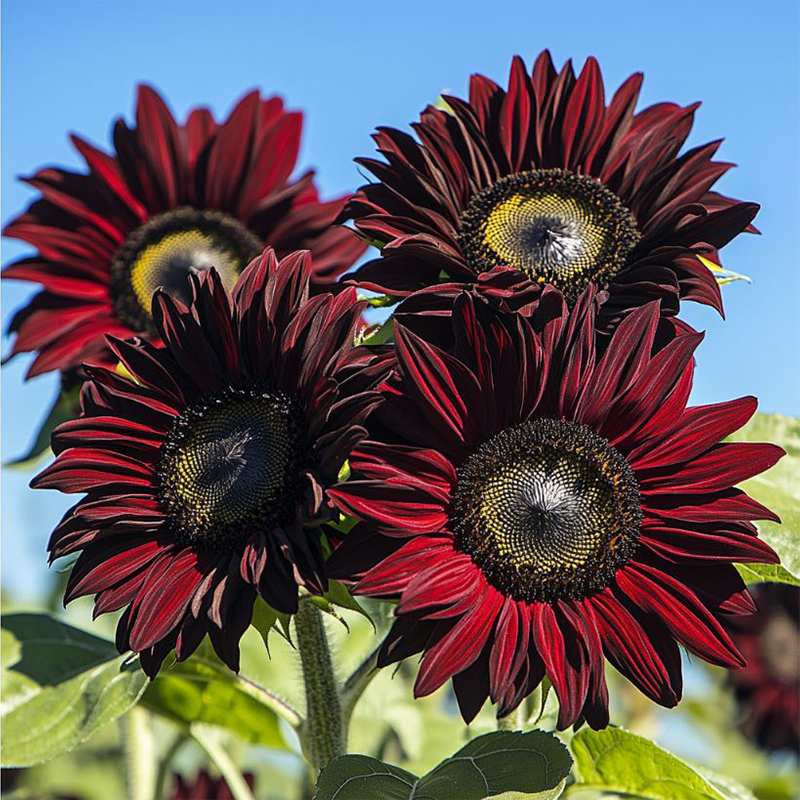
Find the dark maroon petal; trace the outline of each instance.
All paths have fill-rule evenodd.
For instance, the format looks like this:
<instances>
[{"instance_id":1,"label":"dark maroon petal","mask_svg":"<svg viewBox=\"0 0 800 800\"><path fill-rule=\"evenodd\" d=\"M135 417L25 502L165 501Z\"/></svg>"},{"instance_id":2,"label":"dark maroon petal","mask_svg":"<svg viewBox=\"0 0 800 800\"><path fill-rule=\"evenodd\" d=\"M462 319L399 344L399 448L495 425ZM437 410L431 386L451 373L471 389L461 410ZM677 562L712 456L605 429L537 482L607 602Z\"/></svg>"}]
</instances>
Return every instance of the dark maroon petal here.
<instances>
[{"instance_id":1,"label":"dark maroon petal","mask_svg":"<svg viewBox=\"0 0 800 800\"><path fill-rule=\"evenodd\" d=\"M676 639L688 649L712 663L728 667L742 666L744 662L740 654L718 621L692 590L680 583L669 575L646 565L630 563L617 573L617 582L621 590L643 610L658 614L664 624Z\"/></svg>"},{"instance_id":2,"label":"dark maroon petal","mask_svg":"<svg viewBox=\"0 0 800 800\"><path fill-rule=\"evenodd\" d=\"M531 606L532 634L538 653L545 665L546 671L559 700L558 729L563 730L575 721L581 713L588 688L588 670L580 663L580 648L575 637L575 630L564 618L559 616L549 604L537 603ZM566 635L562 625L567 625Z\"/></svg>"},{"instance_id":3,"label":"dark maroon petal","mask_svg":"<svg viewBox=\"0 0 800 800\"><path fill-rule=\"evenodd\" d=\"M132 605L132 623L130 631L130 647L137 652L152 646L176 628L204 574L212 565L214 558L209 556L201 557L191 550L186 549L176 554L166 554L152 565L144 581L137 599Z\"/></svg>"},{"instance_id":4,"label":"dark maroon petal","mask_svg":"<svg viewBox=\"0 0 800 800\"><path fill-rule=\"evenodd\" d=\"M381 646L377 659L377 665L381 668L400 661L423 650L436 631L442 627L442 623L435 623L416 620L412 617L404 618L395 619Z\"/></svg>"},{"instance_id":5,"label":"dark maroon petal","mask_svg":"<svg viewBox=\"0 0 800 800\"><path fill-rule=\"evenodd\" d=\"M178 128L172 116L162 99L153 89L146 85L139 85L138 90L136 116L146 155L152 168L154 182L159 183L162 191L165 208L173 208L178 205L180 188L183 178L183 156Z\"/></svg>"},{"instance_id":6,"label":"dark maroon petal","mask_svg":"<svg viewBox=\"0 0 800 800\"><path fill-rule=\"evenodd\" d=\"M424 342L408 330L399 327L397 342L397 354L400 367L407 376L408 385L418 402L439 418L456 442L462 442L470 433L469 408L479 408L479 404L467 405L470 399L479 400L479 390L474 377L471 373L444 352Z\"/></svg>"},{"instance_id":7,"label":"dark maroon petal","mask_svg":"<svg viewBox=\"0 0 800 800\"><path fill-rule=\"evenodd\" d=\"M132 458L104 451L80 447L66 450L60 453L59 458L31 481L32 488L56 488L65 493L85 492L97 487L104 487L110 492L121 490L133 492L151 492L155 475L153 467Z\"/></svg>"},{"instance_id":8,"label":"dark maroon petal","mask_svg":"<svg viewBox=\"0 0 800 800\"><path fill-rule=\"evenodd\" d=\"M530 618L524 606L507 597L504 601L504 605L499 615L489 658L489 690L493 702L498 702L512 687L527 652L530 633Z\"/></svg>"},{"instance_id":9,"label":"dark maroon petal","mask_svg":"<svg viewBox=\"0 0 800 800\"><path fill-rule=\"evenodd\" d=\"M615 399L626 392L640 377L649 359L659 318L658 304L650 303L631 313L621 323L604 355L594 370L579 404L575 411L575 418L589 426L598 425Z\"/></svg>"},{"instance_id":10,"label":"dark maroon petal","mask_svg":"<svg viewBox=\"0 0 800 800\"><path fill-rule=\"evenodd\" d=\"M455 674L467 668L476 660L487 639L493 623L503 604L503 598L496 590L487 586L481 598L470 612L463 617L438 641L425 651L414 687L415 698L425 696L433 692Z\"/></svg>"},{"instance_id":11,"label":"dark maroon petal","mask_svg":"<svg viewBox=\"0 0 800 800\"><path fill-rule=\"evenodd\" d=\"M727 489L726 490L703 494L694 494L684 497L679 495L659 494L651 495L643 498L643 508L650 514L668 520L674 519L693 522L730 521L768 519L780 523L780 518L764 506L758 503L740 489Z\"/></svg>"},{"instance_id":12,"label":"dark maroon petal","mask_svg":"<svg viewBox=\"0 0 800 800\"><path fill-rule=\"evenodd\" d=\"M716 445L705 453L681 465L653 470L636 471L644 495L669 493L701 494L726 489L771 467L786 453L783 449L773 444L727 443Z\"/></svg>"},{"instance_id":13,"label":"dark maroon petal","mask_svg":"<svg viewBox=\"0 0 800 800\"><path fill-rule=\"evenodd\" d=\"M585 601L595 610L595 617L603 642L605 654L618 670L631 681L646 695L663 706L674 707L680 698L682 687L680 653L677 646L662 624L655 620L645 618L643 614L635 609L628 609L610 589L606 589Z\"/></svg>"},{"instance_id":14,"label":"dark maroon petal","mask_svg":"<svg viewBox=\"0 0 800 800\"><path fill-rule=\"evenodd\" d=\"M385 526L394 526L409 535L416 533L430 533L440 530L447 522L444 502L418 486L408 486L400 482L388 482L351 480L327 491L329 495L343 512Z\"/></svg>"},{"instance_id":15,"label":"dark maroon petal","mask_svg":"<svg viewBox=\"0 0 800 800\"><path fill-rule=\"evenodd\" d=\"M641 446L631 451L628 458L633 467L638 470L656 468L687 461L703 452L743 426L752 416L758 406L755 397L746 397L741 399L717 404L687 409L677 424L678 429L655 446Z\"/></svg>"},{"instance_id":16,"label":"dark maroon petal","mask_svg":"<svg viewBox=\"0 0 800 800\"><path fill-rule=\"evenodd\" d=\"M704 525L685 522L653 522L642 528L641 540L645 545L665 559L679 563L687 563L711 561L779 563L779 557L767 543L757 537L757 532L748 528L746 523L731 522L727 523L716 522Z\"/></svg>"},{"instance_id":17,"label":"dark maroon petal","mask_svg":"<svg viewBox=\"0 0 800 800\"><path fill-rule=\"evenodd\" d=\"M157 557L165 552L165 544L157 542L152 535L118 537L113 543L90 547L83 551L73 567L65 593L65 604L78 597L99 592L114 586L133 575L137 574Z\"/></svg>"},{"instance_id":18,"label":"dark maroon petal","mask_svg":"<svg viewBox=\"0 0 800 800\"><path fill-rule=\"evenodd\" d=\"M463 554L451 552L445 561L438 561L426 568L420 564L415 574L404 588L396 613L401 614L417 612L424 618L447 618L461 614L470 609L481 593L485 582L470 558ZM436 613L421 613L440 607Z\"/></svg>"},{"instance_id":19,"label":"dark maroon petal","mask_svg":"<svg viewBox=\"0 0 800 800\"><path fill-rule=\"evenodd\" d=\"M631 443L643 438L650 429L663 430L665 421L671 421L683 412L691 383L691 372L686 371L694 351L702 340L702 334L686 334L677 337L656 354L642 371L635 384L619 398L602 424L601 433L617 448L629 448ZM683 377L688 376L686 394L677 391ZM660 424L656 426L657 417Z\"/></svg>"},{"instance_id":20,"label":"dark maroon petal","mask_svg":"<svg viewBox=\"0 0 800 800\"><path fill-rule=\"evenodd\" d=\"M445 563L453 554L452 539L443 535L437 536L415 536L365 574L353 588L355 594L371 594L381 596L399 595L419 572L427 567Z\"/></svg>"},{"instance_id":21,"label":"dark maroon petal","mask_svg":"<svg viewBox=\"0 0 800 800\"><path fill-rule=\"evenodd\" d=\"M453 676L453 687L462 717L467 724L471 723L475 718L488 697L489 674L488 663L488 642L481 653L472 665Z\"/></svg>"},{"instance_id":22,"label":"dark maroon petal","mask_svg":"<svg viewBox=\"0 0 800 800\"><path fill-rule=\"evenodd\" d=\"M456 474L450 461L435 450L423 450L401 445L393 445L365 441L360 443L350 459L350 467L371 480L401 480L404 485L419 487L428 493L440 498L445 503L449 501L452 489L456 483Z\"/></svg>"}]
</instances>

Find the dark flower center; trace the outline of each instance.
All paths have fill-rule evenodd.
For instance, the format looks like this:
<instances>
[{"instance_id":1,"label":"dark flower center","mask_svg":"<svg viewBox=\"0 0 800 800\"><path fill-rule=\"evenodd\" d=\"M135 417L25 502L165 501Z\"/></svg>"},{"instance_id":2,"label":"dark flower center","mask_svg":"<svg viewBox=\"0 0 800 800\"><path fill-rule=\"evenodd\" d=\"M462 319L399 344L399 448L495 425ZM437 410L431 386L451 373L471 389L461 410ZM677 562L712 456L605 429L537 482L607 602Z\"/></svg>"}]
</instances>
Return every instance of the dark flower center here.
<instances>
[{"instance_id":1,"label":"dark flower center","mask_svg":"<svg viewBox=\"0 0 800 800\"><path fill-rule=\"evenodd\" d=\"M605 286L620 270L640 238L634 217L615 195L596 179L560 169L545 169L523 172L505 177L475 196L462 215L458 240L466 259L478 273L499 266L514 267L540 283L550 283L560 290L568 300L574 300L590 282Z\"/></svg>"},{"instance_id":2,"label":"dark flower center","mask_svg":"<svg viewBox=\"0 0 800 800\"><path fill-rule=\"evenodd\" d=\"M609 584L616 570L629 559L636 546L642 517L638 485L629 463L608 442L580 424L563 420L539 419L506 429L482 444L458 471L459 480L450 512L457 546L470 555L493 586L518 600L530 602L582 597Z\"/></svg>"},{"instance_id":3,"label":"dark flower center","mask_svg":"<svg viewBox=\"0 0 800 800\"><path fill-rule=\"evenodd\" d=\"M773 615L765 624L760 637L761 649L764 660L768 670L774 678L781 682L794 685L800 680L800 633L796 624L788 614L780 612Z\"/></svg>"},{"instance_id":4,"label":"dark flower center","mask_svg":"<svg viewBox=\"0 0 800 800\"><path fill-rule=\"evenodd\" d=\"M236 219L221 212L184 207L153 217L131 233L117 252L112 263L112 293L118 315L136 330L154 333L150 311L152 295L159 287L186 304L190 299L190 285L188 276L214 266L228 289L232 288L243 269L263 249L260 239Z\"/></svg>"},{"instance_id":5,"label":"dark flower center","mask_svg":"<svg viewBox=\"0 0 800 800\"><path fill-rule=\"evenodd\" d=\"M304 460L304 425L298 403L286 394L257 387L229 388L207 395L185 410L176 420L164 443L159 464L160 498L166 512L169 530L181 542L213 550L234 548L260 530L267 532L292 520L299 497L298 476Z\"/></svg>"}]
</instances>

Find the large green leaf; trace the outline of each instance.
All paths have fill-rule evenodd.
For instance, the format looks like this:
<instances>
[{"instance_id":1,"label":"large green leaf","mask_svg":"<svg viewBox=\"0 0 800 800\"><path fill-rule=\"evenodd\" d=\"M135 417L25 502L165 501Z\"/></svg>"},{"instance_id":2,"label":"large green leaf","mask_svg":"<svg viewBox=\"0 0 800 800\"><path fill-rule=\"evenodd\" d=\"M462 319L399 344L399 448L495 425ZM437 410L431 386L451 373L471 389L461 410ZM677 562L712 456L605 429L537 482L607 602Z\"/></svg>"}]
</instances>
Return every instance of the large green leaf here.
<instances>
[{"instance_id":1,"label":"large green leaf","mask_svg":"<svg viewBox=\"0 0 800 800\"><path fill-rule=\"evenodd\" d=\"M38 764L70 751L103 725L115 719L136 703L145 688L146 678L136 663L118 654L113 643L70 626L44 614L13 614L2 617L3 639L2 722L3 737L2 765L20 767Z\"/></svg>"},{"instance_id":2,"label":"large green leaf","mask_svg":"<svg viewBox=\"0 0 800 800\"><path fill-rule=\"evenodd\" d=\"M780 555L782 569L771 565L748 564L739 566L740 572L747 581L752 582L766 580L800 584L800 419L778 414L756 414L744 428L731 436L730 441L773 442L784 448L787 454L771 469L744 482L741 486L749 495L781 516L781 524L765 521L758 521L759 535Z\"/></svg>"},{"instance_id":3,"label":"large green leaf","mask_svg":"<svg viewBox=\"0 0 800 800\"><path fill-rule=\"evenodd\" d=\"M647 739L619 728L610 727L602 731L582 730L572 738L570 745L579 777L578 781L570 787L572 792L584 788L659 800L741 800L752 797L747 790L731 781L714 775L713 779Z\"/></svg>"},{"instance_id":4,"label":"large green leaf","mask_svg":"<svg viewBox=\"0 0 800 800\"><path fill-rule=\"evenodd\" d=\"M149 709L187 727L194 722L204 722L228 729L246 741L277 748L286 748L277 715L264 703L263 690L235 674L217 658L210 644L206 640L188 660L163 667L156 678L146 689L142 701Z\"/></svg>"},{"instance_id":5,"label":"large green leaf","mask_svg":"<svg viewBox=\"0 0 800 800\"><path fill-rule=\"evenodd\" d=\"M381 798L383 800L408 800L418 779L411 773L373 758L363 755L346 755L334 759L320 773L315 800L362 800L367 797Z\"/></svg>"},{"instance_id":6,"label":"large green leaf","mask_svg":"<svg viewBox=\"0 0 800 800\"><path fill-rule=\"evenodd\" d=\"M421 778L375 759L359 755L346 755L333 760L321 773L318 784L317 800L361 800L366 797L387 798L391 800L477 800L510 792L536 793L542 799L557 796L573 762L566 747L553 735L542 731L520 732L499 731L477 737Z\"/></svg>"}]
</instances>

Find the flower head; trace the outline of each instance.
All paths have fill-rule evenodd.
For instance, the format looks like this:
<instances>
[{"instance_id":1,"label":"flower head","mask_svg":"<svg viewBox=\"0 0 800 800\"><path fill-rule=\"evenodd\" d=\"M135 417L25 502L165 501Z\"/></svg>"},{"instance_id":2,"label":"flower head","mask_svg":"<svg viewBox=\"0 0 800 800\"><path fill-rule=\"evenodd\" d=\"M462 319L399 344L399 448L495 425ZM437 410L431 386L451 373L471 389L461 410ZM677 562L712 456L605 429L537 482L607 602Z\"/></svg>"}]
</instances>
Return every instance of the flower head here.
<instances>
[{"instance_id":1,"label":"flower head","mask_svg":"<svg viewBox=\"0 0 800 800\"><path fill-rule=\"evenodd\" d=\"M485 294L507 296L510 281L536 290L548 282L558 288L571 304L590 283L602 291L605 302L597 321L601 328L610 327L634 307L659 299L664 315L675 315L683 298L707 304L722 312L722 299L713 275L697 256L719 263L716 251L749 226L759 206L725 197L712 190L713 183L733 165L712 160L720 141L679 153L690 131L696 104L684 108L672 103L662 103L634 112L643 76L632 74L606 105L600 68L591 57L577 79L570 62L557 74L545 50L529 75L521 58L514 58L507 90L482 75L472 75L468 101L446 96L447 111L429 106L413 126L419 140L392 128L380 128L374 137L385 160L357 159L379 179L362 187L344 209L365 237L384 246L380 257L362 266L353 277L363 287L398 296L441 284L451 298L462 284L477 285Z\"/></svg>"},{"instance_id":2,"label":"flower head","mask_svg":"<svg viewBox=\"0 0 800 800\"><path fill-rule=\"evenodd\" d=\"M224 777L212 777L207 770L201 769L193 781L188 781L179 774L175 773L173 777L173 790L169 800L235 800L234 796L229 787ZM242 776L252 792L255 786L255 776L251 773L244 773Z\"/></svg>"},{"instance_id":3,"label":"flower head","mask_svg":"<svg viewBox=\"0 0 800 800\"><path fill-rule=\"evenodd\" d=\"M795 586L775 584L760 584L750 588L758 611L751 616L733 621L730 626L732 638L747 660L747 667L729 674L729 682L734 691L742 717L740 728L745 735L764 749L771 751L784 750L800 752L800 589Z\"/></svg>"},{"instance_id":4,"label":"flower head","mask_svg":"<svg viewBox=\"0 0 800 800\"><path fill-rule=\"evenodd\" d=\"M560 293L548 288L531 316L496 311L466 292L457 300L452 321L454 348L448 353L398 325L396 374L382 386L387 401L370 422L370 435L351 456L352 479L331 491L341 508L364 519L331 557L332 574L354 580L354 593L397 599L396 620L378 659L383 665L422 651L415 695L427 695L452 678L463 717L471 721L488 696L505 716L547 676L560 699L559 728L584 718L595 728L608 724L604 656L647 696L672 707L682 694L678 643L715 665L742 666L742 657L719 621L728 614L751 612L753 605L732 561L777 562L777 555L759 538L751 520L776 516L733 486L777 462L783 451L772 444L723 444L719 441L746 422L757 407L753 397L702 407L686 407L699 334L680 334L660 350L653 346L659 319L657 302L633 311L619 326L601 357L596 354L596 297L590 288L569 313Z\"/></svg>"},{"instance_id":5,"label":"flower head","mask_svg":"<svg viewBox=\"0 0 800 800\"><path fill-rule=\"evenodd\" d=\"M114 154L109 155L76 136L71 139L88 166L87 174L46 167L25 181L41 193L24 214L9 222L4 235L33 244L38 252L5 268L4 277L41 283L44 289L12 319L9 331L17 335L11 354L36 351L28 377L52 370L71 370L87 359L102 363L112 361L103 336L157 335L150 311L153 292L160 286L186 303L190 292L188 277L213 265L229 290L248 263L268 245L281 257L295 250L310 249L314 257L313 288L329 289L365 248L349 230L330 227L345 198L320 203L311 172L294 181L289 179L297 160L303 115L285 111L279 97L263 98L255 90L242 98L225 121L217 123L207 108L194 108L184 124L178 124L160 96L145 84L138 90L135 127L117 119L113 129Z\"/></svg>"},{"instance_id":6,"label":"flower head","mask_svg":"<svg viewBox=\"0 0 800 800\"><path fill-rule=\"evenodd\" d=\"M32 486L87 495L69 510L49 540L51 559L81 552L72 569L64 601L94 593L96 615L126 607L118 626L118 647L139 652L144 670L153 676L172 647L180 660L192 654L207 632L219 656L237 670L239 639L250 622L257 594L278 610L292 614L297 608L299 585L316 594L325 592L324 524L337 514L330 493L353 446L367 434L362 424L381 397L369 388L370 368L353 369L353 342L363 305L355 301L354 290L308 297L312 266L308 253L292 254L279 263L270 250L245 269L231 296L214 268L191 278L192 297L188 306L158 290L153 300L153 320L163 348L138 338L127 342L109 337L109 347L133 379L101 366L85 366L89 379L82 393L82 417L57 427L52 442L57 460L34 479Z\"/></svg>"}]
</instances>

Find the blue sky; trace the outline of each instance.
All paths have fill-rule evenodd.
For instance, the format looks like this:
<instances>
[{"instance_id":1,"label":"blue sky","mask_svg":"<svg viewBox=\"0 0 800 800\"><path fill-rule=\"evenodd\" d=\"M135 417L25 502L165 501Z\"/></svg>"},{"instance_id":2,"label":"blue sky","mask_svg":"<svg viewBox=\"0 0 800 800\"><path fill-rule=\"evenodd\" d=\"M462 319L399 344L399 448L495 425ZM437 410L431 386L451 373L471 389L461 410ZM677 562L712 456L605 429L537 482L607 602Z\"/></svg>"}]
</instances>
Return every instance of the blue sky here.
<instances>
[{"instance_id":1,"label":"blue sky","mask_svg":"<svg viewBox=\"0 0 800 800\"><path fill-rule=\"evenodd\" d=\"M327 197L356 187L362 180L351 159L374 153L370 133L377 124L404 128L444 90L464 96L470 72L480 72L504 83L512 55L521 54L530 65L541 48L549 47L558 66L571 56L579 67L590 53L599 59L609 91L637 69L646 73L641 104L669 100L685 104L702 99L689 145L725 137L719 158L739 164L717 184L724 193L763 204L757 223L764 235L740 237L723 252L726 267L751 275L755 283L726 286L726 323L707 310L685 303L683 316L694 326L709 331L699 353L694 400L701 404L754 393L765 410L800 415L800 363L796 355L800 332L800 256L798 244L800 153L798 42L800 7L796 2L517 2L176 2L41 2L37 0L4 0L2 24L2 218L5 223L25 207L34 194L15 179L45 165L81 166L66 137L72 130L106 147L111 120L122 113L130 118L136 82L147 81L159 88L180 117L194 104L208 104L221 115L250 87L283 95L289 106L307 112L300 168L317 167L319 182ZM70 497L26 488L31 475L3 470L3 586L14 594L33 599L47 582L44 546L50 531L69 504ZM56 389L53 375L22 384L27 361L19 357L2 370L2 454L5 461L25 450ZM7 282L2 291L3 326L33 290L24 284ZM20 243L3 240L3 264L29 251Z\"/></svg>"}]
</instances>

